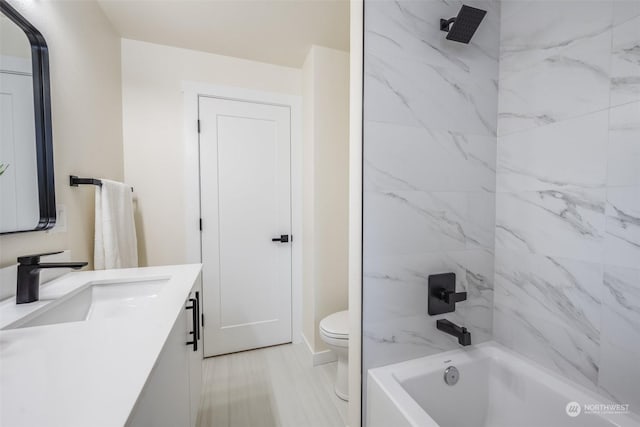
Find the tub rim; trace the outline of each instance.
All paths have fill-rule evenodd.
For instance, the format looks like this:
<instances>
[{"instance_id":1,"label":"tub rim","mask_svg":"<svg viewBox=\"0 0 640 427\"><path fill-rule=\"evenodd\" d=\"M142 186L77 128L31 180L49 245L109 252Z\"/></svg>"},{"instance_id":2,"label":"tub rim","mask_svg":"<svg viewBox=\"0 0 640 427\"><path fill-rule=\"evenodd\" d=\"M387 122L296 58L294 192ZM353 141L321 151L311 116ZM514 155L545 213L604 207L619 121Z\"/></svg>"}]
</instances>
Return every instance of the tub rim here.
<instances>
[{"instance_id":1,"label":"tub rim","mask_svg":"<svg viewBox=\"0 0 640 427\"><path fill-rule=\"evenodd\" d=\"M460 348L375 368L369 369L367 374L368 380L368 390L374 382L378 387L412 426L441 427L416 401L402 385L402 381L419 376L443 370L450 365L460 365L486 358L508 365L517 372L536 381L541 382L561 395L567 397L567 403L575 401L581 404L590 403L616 403L611 398L597 393L574 381L570 380L530 359L494 341L489 341L472 346ZM609 422L614 426L640 427L640 415L631 412L627 414L603 414L595 415Z\"/></svg>"}]
</instances>

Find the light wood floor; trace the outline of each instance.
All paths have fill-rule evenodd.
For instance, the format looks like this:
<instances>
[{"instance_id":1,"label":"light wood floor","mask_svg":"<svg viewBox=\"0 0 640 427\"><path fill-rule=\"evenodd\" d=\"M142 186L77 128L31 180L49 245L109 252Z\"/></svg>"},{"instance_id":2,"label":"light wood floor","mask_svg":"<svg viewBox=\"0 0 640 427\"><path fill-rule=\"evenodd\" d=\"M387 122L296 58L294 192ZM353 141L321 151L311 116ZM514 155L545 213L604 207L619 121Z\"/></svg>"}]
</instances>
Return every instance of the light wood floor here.
<instances>
[{"instance_id":1,"label":"light wood floor","mask_svg":"<svg viewBox=\"0 0 640 427\"><path fill-rule=\"evenodd\" d=\"M203 369L203 391L198 420L198 427L342 427L346 426L347 410L347 403L339 399L332 390L336 371L336 362L313 367L310 354L304 344L289 344L272 347L205 359Z\"/></svg>"}]
</instances>

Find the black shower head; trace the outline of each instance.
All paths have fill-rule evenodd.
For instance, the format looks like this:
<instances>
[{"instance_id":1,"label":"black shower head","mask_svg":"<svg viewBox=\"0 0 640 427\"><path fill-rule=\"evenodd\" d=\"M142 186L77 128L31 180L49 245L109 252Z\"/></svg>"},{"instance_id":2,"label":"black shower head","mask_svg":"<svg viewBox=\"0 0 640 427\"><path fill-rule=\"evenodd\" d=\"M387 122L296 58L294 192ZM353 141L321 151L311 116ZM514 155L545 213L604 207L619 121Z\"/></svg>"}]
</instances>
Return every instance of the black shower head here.
<instances>
[{"instance_id":1,"label":"black shower head","mask_svg":"<svg viewBox=\"0 0 640 427\"><path fill-rule=\"evenodd\" d=\"M484 10L464 5L463 5L457 16L448 20L442 19L440 21L440 30L448 32L446 39L468 44L487 12Z\"/></svg>"}]
</instances>

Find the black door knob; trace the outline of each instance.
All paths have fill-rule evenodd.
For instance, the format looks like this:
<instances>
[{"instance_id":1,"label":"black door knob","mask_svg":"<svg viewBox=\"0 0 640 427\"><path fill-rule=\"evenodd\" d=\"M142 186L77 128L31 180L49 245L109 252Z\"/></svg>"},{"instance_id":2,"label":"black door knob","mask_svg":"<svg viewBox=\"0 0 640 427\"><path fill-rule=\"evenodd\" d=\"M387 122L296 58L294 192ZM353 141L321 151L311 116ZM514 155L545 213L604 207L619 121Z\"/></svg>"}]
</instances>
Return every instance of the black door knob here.
<instances>
[{"instance_id":1,"label":"black door knob","mask_svg":"<svg viewBox=\"0 0 640 427\"><path fill-rule=\"evenodd\" d=\"M287 235L281 235L280 237L276 238L272 238L272 241L275 242L280 242L284 243L289 242L289 236Z\"/></svg>"}]
</instances>

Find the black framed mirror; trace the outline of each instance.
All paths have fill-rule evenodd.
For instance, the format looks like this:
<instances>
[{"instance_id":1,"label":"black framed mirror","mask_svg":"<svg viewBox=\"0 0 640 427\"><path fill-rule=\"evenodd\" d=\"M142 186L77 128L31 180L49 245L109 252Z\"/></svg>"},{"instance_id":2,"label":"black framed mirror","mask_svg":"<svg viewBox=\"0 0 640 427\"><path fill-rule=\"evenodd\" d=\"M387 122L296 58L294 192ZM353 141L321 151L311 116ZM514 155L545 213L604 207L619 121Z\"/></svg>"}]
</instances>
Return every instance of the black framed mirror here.
<instances>
[{"instance_id":1,"label":"black framed mirror","mask_svg":"<svg viewBox=\"0 0 640 427\"><path fill-rule=\"evenodd\" d=\"M55 225L56 215L51 116L49 66L47 45L41 33L5 0L0 0L0 224L0 234L50 229Z\"/></svg>"}]
</instances>

